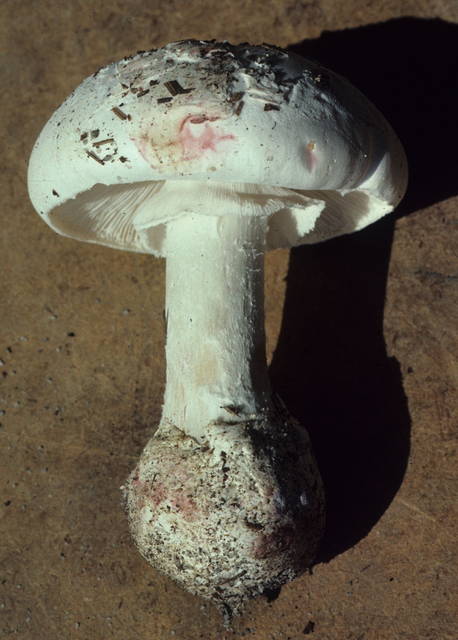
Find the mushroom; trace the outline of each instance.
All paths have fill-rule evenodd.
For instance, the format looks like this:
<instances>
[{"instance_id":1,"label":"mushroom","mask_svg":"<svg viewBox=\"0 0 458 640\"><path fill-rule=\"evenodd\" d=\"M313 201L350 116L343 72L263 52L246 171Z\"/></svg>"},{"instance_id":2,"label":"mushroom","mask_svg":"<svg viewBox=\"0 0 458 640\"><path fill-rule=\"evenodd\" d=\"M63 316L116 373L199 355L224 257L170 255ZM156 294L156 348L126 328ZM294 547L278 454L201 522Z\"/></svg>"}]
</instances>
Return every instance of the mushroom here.
<instances>
[{"instance_id":1,"label":"mushroom","mask_svg":"<svg viewBox=\"0 0 458 640\"><path fill-rule=\"evenodd\" d=\"M131 531L143 557L192 592L215 601L224 611L237 611L247 598L286 583L312 564L324 526L323 487L306 430L291 417L271 389L267 372L263 312L263 263L265 250L321 241L365 227L393 209L405 192L407 169L402 147L382 115L344 79L315 63L272 46L232 45L226 42L186 40L112 63L85 80L52 116L35 145L29 165L29 193L36 210L55 231L71 238L167 257L166 276L166 387L161 421L124 488Z\"/></svg>"}]
</instances>

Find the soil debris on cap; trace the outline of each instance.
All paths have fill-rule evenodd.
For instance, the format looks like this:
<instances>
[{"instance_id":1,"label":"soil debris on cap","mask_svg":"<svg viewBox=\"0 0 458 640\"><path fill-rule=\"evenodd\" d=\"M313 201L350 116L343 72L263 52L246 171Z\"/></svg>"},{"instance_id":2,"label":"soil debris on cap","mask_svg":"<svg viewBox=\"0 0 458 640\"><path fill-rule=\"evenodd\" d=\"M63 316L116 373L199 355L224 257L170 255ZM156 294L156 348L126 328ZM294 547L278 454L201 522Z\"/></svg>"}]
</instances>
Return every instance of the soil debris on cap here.
<instances>
[{"instance_id":1,"label":"soil debris on cap","mask_svg":"<svg viewBox=\"0 0 458 640\"><path fill-rule=\"evenodd\" d=\"M93 159L97 162L102 165L104 165L104 161L95 154L94 152L90 151L86 151L86 153L89 157Z\"/></svg>"},{"instance_id":2,"label":"soil debris on cap","mask_svg":"<svg viewBox=\"0 0 458 640\"><path fill-rule=\"evenodd\" d=\"M237 102L243 98L244 94L244 92L236 92L231 95L229 99L229 102Z\"/></svg>"},{"instance_id":3,"label":"soil debris on cap","mask_svg":"<svg viewBox=\"0 0 458 640\"><path fill-rule=\"evenodd\" d=\"M92 147L97 147L101 146L105 144L109 144L114 142L114 139L112 138L107 138L93 143Z\"/></svg>"},{"instance_id":4,"label":"soil debris on cap","mask_svg":"<svg viewBox=\"0 0 458 640\"><path fill-rule=\"evenodd\" d=\"M184 94L188 93L194 89L193 87L191 88L186 88L188 89L183 88L177 80L171 80L173 81L168 81L163 84L172 95L173 96L180 94Z\"/></svg>"},{"instance_id":5,"label":"soil debris on cap","mask_svg":"<svg viewBox=\"0 0 458 640\"><path fill-rule=\"evenodd\" d=\"M117 117L123 120L130 120L131 118L131 116L130 115L125 113L118 107L113 107L111 110Z\"/></svg>"}]
</instances>

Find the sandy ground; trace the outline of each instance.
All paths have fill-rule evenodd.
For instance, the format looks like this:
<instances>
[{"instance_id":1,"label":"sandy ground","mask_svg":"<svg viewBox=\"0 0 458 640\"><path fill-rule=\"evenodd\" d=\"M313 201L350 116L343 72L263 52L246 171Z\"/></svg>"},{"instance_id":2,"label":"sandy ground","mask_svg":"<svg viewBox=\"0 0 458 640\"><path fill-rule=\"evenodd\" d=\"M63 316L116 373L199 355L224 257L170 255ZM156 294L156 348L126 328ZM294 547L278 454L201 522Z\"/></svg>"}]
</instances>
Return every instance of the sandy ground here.
<instances>
[{"instance_id":1,"label":"sandy ground","mask_svg":"<svg viewBox=\"0 0 458 640\"><path fill-rule=\"evenodd\" d=\"M457 368L458 286L457 79L458 4L453 0L244 1L109 1L4 0L0 5L1 164L2 170L0 397L0 636L33 640L165 640L216 640L245 637L255 640L451 640L458 637L457 593ZM272 380L288 406L310 429L328 494L328 527L315 570L284 587L276 599L252 601L232 631L225 631L214 607L189 595L145 564L131 542L118 491L158 421L164 385L163 261L68 240L51 232L33 211L26 190L26 167L33 142L50 114L81 80L99 67L125 55L186 37L274 43L315 58L351 79L389 118L406 146L411 169L410 191L396 214L361 233L313 247L273 252L267 257L266 302L268 344Z\"/></svg>"}]
</instances>

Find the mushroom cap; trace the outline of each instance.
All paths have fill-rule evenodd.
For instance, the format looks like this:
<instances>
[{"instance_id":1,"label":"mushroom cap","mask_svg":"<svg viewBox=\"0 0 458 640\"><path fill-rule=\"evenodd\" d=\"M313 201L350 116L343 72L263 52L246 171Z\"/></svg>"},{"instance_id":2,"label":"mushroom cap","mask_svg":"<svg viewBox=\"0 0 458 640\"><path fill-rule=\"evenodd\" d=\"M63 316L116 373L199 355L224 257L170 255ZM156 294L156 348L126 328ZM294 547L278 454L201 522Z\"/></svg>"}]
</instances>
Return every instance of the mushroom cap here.
<instances>
[{"instance_id":1,"label":"mushroom cap","mask_svg":"<svg viewBox=\"0 0 458 640\"><path fill-rule=\"evenodd\" d=\"M407 181L407 165L404 152L393 130L376 108L345 79L315 63L273 46L232 45L226 42L186 40L132 56L106 66L85 80L54 113L39 135L30 159L28 178L30 197L35 208L55 231L70 237L133 251L163 255L167 221L183 213L269 215L268 248L315 242L360 229L394 209L404 194Z\"/></svg>"}]
</instances>

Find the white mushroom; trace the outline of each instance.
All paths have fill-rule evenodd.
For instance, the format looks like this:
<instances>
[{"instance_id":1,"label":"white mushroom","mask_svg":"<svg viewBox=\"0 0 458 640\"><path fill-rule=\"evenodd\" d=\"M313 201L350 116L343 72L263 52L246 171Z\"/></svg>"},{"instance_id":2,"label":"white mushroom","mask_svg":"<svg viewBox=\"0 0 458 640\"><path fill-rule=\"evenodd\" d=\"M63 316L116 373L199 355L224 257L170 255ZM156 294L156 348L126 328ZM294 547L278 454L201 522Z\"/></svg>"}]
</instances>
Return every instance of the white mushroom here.
<instances>
[{"instance_id":1,"label":"white mushroom","mask_svg":"<svg viewBox=\"0 0 458 640\"><path fill-rule=\"evenodd\" d=\"M33 204L53 230L73 238L166 257L167 381L161 422L125 488L132 533L141 553L154 565L193 592L218 602L223 608L237 609L244 599L292 579L313 561L324 523L324 502L321 482L306 433L273 398L267 374L263 319L263 255L267 249L315 242L360 229L394 209L405 191L407 170L403 150L389 125L375 108L342 78L314 63L273 47L185 40L111 64L84 81L50 119L38 139L29 164L29 189Z\"/></svg>"}]
</instances>

